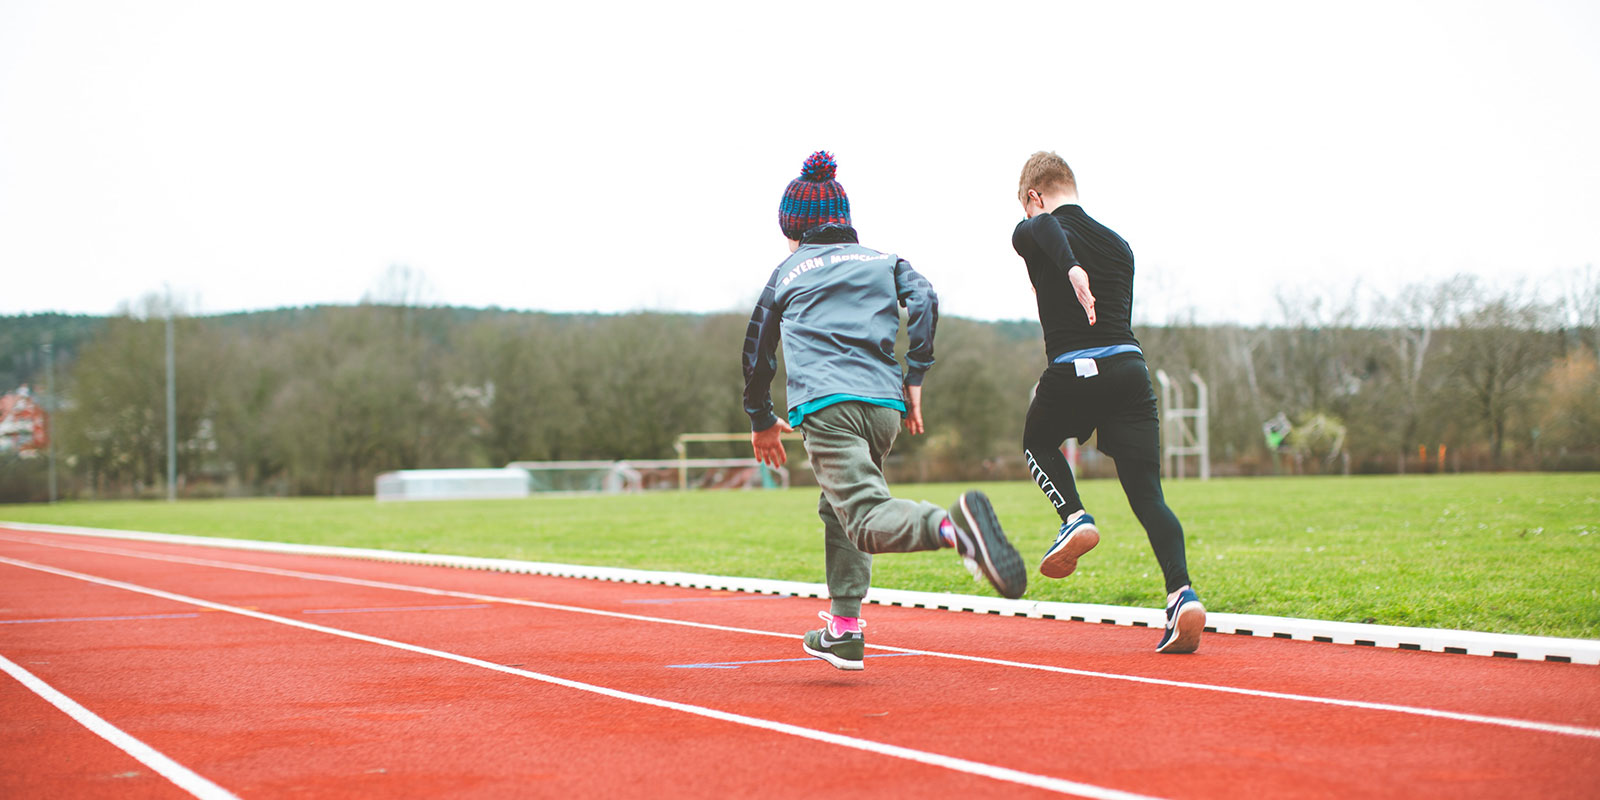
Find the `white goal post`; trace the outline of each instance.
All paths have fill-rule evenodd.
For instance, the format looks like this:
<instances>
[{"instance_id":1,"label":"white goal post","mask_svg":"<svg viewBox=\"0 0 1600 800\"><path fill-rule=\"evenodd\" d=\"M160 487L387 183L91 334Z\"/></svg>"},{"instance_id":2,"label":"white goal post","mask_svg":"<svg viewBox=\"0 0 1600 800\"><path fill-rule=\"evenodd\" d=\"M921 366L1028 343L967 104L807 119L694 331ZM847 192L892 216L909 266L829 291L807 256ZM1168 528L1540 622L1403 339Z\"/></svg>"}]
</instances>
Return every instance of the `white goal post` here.
<instances>
[{"instance_id":1,"label":"white goal post","mask_svg":"<svg viewBox=\"0 0 1600 800\"><path fill-rule=\"evenodd\" d=\"M690 467L701 461L711 461L708 459L689 459L687 455L688 445L692 443L735 442L749 442L751 433L699 432L679 434L674 443L679 471L679 489L688 489L687 474ZM780 476L782 488L789 488L788 470L783 467L776 468L764 467L772 470ZM798 431L781 435L781 439L798 440L804 437ZM752 463L760 465L754 458L749 459L727 459L731 461L737 461L747 465Z\"/></svg>"},{"instance_id":2,"label":"white goal post","mask_svg":"<svg viewBox=\"0 0 1600 800\"><path fill-rule=\"evenodd\" d=\"M1196 407L1183 408L1184 394L1181 384L1175 384L1163 370L1156 370L1156 377L1161 389L1160 408L1162 458L1167 474L1176 479L1185 478L1187 456L1196 456L1200 480L1210 480L1209 418L1209 391L1207 385L1197 372L1190 372L1190 378L1196 389Z\"/></svg>"}]
</instances>

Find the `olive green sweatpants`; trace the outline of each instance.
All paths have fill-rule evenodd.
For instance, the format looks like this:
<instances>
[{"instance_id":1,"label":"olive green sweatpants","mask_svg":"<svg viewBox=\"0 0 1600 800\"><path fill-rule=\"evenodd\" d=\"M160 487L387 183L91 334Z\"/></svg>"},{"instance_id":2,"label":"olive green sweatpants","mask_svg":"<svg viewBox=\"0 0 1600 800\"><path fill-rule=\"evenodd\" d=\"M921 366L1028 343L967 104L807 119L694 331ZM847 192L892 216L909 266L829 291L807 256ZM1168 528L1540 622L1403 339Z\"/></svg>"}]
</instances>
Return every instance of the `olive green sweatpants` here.
<instances>
[{"instance_id":1,"label":"olive green sweatpants","mask_svg":"<svg viewBox=\"0 0 1600 800\"><path fill-rule=\"evenodd\" d=\"M857 617L870 583L872 554L932 550L944 546L938 527L948 512L930 503L892 498L881 468L901 427L901 412L867 403L851 401L827 406L806 416L801 427L812 470L822 491L818 511L824 525L827 585L831 596L831 613L836 616Z\"/></svg>"}]
</instances>

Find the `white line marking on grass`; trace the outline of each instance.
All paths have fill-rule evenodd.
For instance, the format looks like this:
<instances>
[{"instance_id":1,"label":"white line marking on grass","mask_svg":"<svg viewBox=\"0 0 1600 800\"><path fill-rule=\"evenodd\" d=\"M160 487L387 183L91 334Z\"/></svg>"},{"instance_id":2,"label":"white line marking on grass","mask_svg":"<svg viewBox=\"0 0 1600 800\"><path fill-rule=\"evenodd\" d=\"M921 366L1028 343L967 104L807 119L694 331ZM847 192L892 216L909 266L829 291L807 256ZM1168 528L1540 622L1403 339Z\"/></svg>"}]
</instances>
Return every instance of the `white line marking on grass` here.
<instances>
[{"instance_id":1,"label":"white line marking on grass","mask_svg":"<svg viewBox=\"0 0 1600 800\"><path fill-rule=\"evenodd\" d=\"M507 666L467 656L403 642L348 631L133 584L0 556L0 563L246 617L447 660L611 698L722 721L974 775L1097 800L1157 800L1152 797L899 746L652 697ZM225 792L201 797L234 798Z\"/></svg>"},{"instance_id":2,"label":"white line marking on grass","mask_svg":"<svg viewBox=\"0 0 1600 800\"><path fill-rule=\"evenodd\" d=\"M180 764L115 726L70 698L19 665L0 655L0 671L4 671L33 692L86 728L190 794L204 800L240 800L237 796Z\"/></svg>"},{"instance_id":3,"label":"white line marking on grass","mask_svg":"<svg viewBox=\"0 0 1600 800\"><path fill-rule=\"evenodd\" d=\"M1392 704L1295 694L1116 673L1110 673L944 652L868 644L866 648L899 653L915 654L1084 677L1114 680L1143 684L1376 711L1382 711L1555 734L1600 739L1600 729ZM347 577L231 562L96 546L14 538L0 535L0 539L59 548L311 580L492 602L629 620L746 634L796 639L803 635L632 614L575 606Z\"/></svg>"}]
</instances>

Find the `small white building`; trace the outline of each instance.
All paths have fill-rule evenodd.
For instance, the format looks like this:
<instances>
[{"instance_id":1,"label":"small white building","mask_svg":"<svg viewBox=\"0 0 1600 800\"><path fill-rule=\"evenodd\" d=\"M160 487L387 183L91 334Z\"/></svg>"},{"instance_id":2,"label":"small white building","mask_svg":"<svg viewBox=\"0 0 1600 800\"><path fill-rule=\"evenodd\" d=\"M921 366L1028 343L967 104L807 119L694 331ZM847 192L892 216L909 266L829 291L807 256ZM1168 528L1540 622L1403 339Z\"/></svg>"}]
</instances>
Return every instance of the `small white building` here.
<instances>
[{"instance_id":1,"label":"small white building","mask_svg":"<svg viewBox=\"0 0 1600 800\"><path fill-rule=\"evenodd\" d=\"M381 501L526 498L530 495L530 477L528 471L518 468L487 468L483 469L451 469L405 470L382 473L376 477L376 500Z\"/></svg>"}]
</instances>

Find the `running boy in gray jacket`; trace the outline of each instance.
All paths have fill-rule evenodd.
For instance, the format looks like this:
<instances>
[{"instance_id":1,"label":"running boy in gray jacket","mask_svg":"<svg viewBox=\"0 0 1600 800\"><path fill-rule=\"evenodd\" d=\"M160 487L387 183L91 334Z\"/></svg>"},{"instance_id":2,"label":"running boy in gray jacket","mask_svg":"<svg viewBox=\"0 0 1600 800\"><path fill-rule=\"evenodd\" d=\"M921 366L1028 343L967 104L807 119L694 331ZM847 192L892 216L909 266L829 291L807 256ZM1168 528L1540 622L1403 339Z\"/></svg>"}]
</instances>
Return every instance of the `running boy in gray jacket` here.
<instances>
[{"instance_id":1,"label":"running boy in gray jacket","mask_svg":"<svg viewBox=\"0 0 1600 800\"><path fill-rule=\"evenodd\" d=\"M870 585L871 554L954 548L974 573L986 578L1003 597L1018 598L1026 589L1026 569L1005 536L987 497L980 491L965 491L948 510L929 503L892 498L881 469L903 420L911 434L922 434L921 393L923 375L932 364L938 300L930 284L903 259L861 246L850 221L848 199L835 177L836 163L830 154L818 151L806 159L800 177L790 183L780 204L780 224L792 254L772 273L751 318L743 347L744 407L752 422L752 442L757 459L776 468L787 460L781 436L799 427L821 494L818 511L824 525L826 570L832 612L818 612L827 626L805 634L804 650L842 670L862 670L864 651L860 605ZM786 355L788 421L775 415L770 391L780 339ZM903 377L894 353L902 306L906 307L909 345Z\"/></svg>"}]
</instances>

